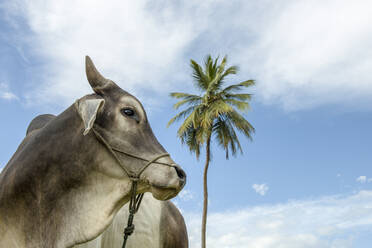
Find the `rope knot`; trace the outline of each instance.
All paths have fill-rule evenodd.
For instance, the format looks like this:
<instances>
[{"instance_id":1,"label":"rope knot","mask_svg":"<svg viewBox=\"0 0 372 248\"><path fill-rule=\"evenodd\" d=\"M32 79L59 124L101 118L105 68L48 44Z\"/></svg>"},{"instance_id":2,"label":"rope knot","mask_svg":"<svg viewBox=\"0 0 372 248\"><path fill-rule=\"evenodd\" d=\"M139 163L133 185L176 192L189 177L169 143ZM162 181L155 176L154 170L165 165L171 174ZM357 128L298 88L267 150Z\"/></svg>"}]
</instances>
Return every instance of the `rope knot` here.
<instances>
[{"instance_id":1,"label":"rope knot","mask_svg":"<svg viewBox=\"0 0 372 248\"><path fill-rule=\"evenodd\" d=\"M133 223L132 225L126 227L124 231L124 234L129 236L130 235L134 232L135 227Z\"/></svg>"},{"instance_id":2,"label":"rope knot","mask_svg":"<svg viewBox=\"0 0 372 248\"><path fill-rule=\"evenodd\" d=\"M134 182L138 182L140 178L138 177L140 176L130 176L129 178Z\"/></svg>"}]
</instances>

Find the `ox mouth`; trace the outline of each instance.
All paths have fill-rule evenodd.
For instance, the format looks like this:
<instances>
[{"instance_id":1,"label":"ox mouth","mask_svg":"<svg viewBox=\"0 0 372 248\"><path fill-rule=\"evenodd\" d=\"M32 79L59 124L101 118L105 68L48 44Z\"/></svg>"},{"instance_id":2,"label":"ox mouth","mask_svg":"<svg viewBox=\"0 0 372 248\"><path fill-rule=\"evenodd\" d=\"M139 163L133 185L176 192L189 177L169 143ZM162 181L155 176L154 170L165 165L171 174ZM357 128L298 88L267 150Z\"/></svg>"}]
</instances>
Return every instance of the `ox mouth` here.
<instances>
[{"instance_id":1,"label":"ox mouth","mask_svg":"<svg viewBox=\"0 0 372 248\"><path fill-rule=\"evenodd\" d=\"M159 200L165 201L170 199L174 197L179 193L180 189L173 188L168 186L160 185L151 185L151 189L150 192L152 193L153 197Z\"/></svg>"}]
</instances>

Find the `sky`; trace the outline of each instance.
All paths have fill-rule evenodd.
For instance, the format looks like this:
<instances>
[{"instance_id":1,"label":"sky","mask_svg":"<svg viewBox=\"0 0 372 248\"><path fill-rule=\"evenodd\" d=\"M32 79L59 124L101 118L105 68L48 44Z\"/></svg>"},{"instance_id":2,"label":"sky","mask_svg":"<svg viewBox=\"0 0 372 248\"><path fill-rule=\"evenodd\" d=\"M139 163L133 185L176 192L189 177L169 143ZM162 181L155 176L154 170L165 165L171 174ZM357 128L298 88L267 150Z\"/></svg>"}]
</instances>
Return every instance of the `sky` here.
<instances>
[{"instance_id":1,"label":"sky","mask_svg":"<svg viewBox=\"0 0 372 248\"><path fill-rule=\"evenodd\" d=\"M289 0L171 1L51 1L1 0L0 5L0 149L0 168L5 166L24 137L29 122L37 115L46 113L59 114L77 99L92 92L85 77L84 56L89 55L103 75L138 97L145 106L152 128L159 141L188 174L188 181L184 190L173 200L184 215L188 229L191 248L200 246L200 230L202 203L202 175L204 163L203 152L199 161L177 140L176 133L179 123L166 128L167 121L177 113L172 107L176 101L168 96L171 91L197 93L191 77L190 58L202 63L208 53L214 57L228 55L228 65L239 65L239 74L229 79L227 83L234 83L249 79L256 79L256 86L246 91L253 94L250 111L244 116L256 129L252 142L239 135L244 153L226 160L223 151L212 142L212 160L209 172L209 208L207 245L218 248L351 248L368 248L372 240L372 54L372 3L368 1L327 0L299 1Z\"/></svg>"}]
</instances>

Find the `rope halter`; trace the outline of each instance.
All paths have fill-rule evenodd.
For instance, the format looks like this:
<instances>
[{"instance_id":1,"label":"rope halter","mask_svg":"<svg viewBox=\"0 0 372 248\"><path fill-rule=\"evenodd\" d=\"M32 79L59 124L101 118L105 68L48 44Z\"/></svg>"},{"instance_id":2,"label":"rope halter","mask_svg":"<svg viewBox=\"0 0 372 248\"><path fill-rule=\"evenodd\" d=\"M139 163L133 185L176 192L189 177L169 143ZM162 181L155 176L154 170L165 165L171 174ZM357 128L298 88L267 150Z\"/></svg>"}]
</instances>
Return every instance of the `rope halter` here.
<instances>
[{"instance_id":1,"label":"rope halter","mask_svg":"<svg viewBox=\"0 0 372 248\"><path fill-rule=\"evenodd\" d=\"M92 129L96 137L108 150L113 156L132 182L131 192L130 194L129 213L127 226L124 230L124 238L122 248L125 248L128 237L134 232L135 227L133 223L134 215L138 210L142 201L144 193L137 194L137 190L138 182L142 173L152 164L155 163L161 164L167 166L176 168L176 164L172 163L171 164L159 162L156 161L161 158L166 157L170 157L169 153L164 153L157 156L150 160L144 158L121 150L117 148L112 147L96 129L94 126ZM124 164L115 152L118 152L133 158L147 162L137 173L130 171Z\"/></svg>"}]
</instances>

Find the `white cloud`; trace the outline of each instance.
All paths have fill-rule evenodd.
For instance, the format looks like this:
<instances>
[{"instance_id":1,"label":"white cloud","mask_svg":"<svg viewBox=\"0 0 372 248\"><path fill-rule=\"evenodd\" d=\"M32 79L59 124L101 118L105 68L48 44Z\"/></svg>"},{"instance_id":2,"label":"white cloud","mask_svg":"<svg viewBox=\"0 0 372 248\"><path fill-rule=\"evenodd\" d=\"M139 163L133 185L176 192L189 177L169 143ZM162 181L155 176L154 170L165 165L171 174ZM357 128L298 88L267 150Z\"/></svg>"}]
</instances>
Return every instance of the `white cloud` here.
<instances>
[{"instance_id":1,"label":"white cloud","mask_svg":"<svg viewBox=\"0 0 372 248\"><path fill-rule=\"evenodd\" d=\"M25 39L37 55L45 59L44 63L33 68L35 74L40 74L42 84L35 85L34 91L29 94L30 98L42 101L62 102L69 105L74 99L91 92L85 76L84 63L84 55L90 55L103 75L112 79L125 89L138 95L143 91L160 92L167 92L180 73L176 72L176 68L183 63L181 55L187 45L198 33L187 18L192 10L185 9L186 17L181 13L176 13L167 4L162 7L158 6L151 6L144 1L122 1L116 0L108 2L96 1L46 1L37 0L32 2L20 0L4 5L8 12L14 15L14 19L22 16L33 34ZM192 13L197 14L199 10Z\"/></svg>"},{"instance_id":2,"label":"white cloud","mask_svg":"<svg viewBox=\"0 0 372 248\"><path fill-rule=\"evenodd\" d=\"M232 63L241 65L241 79L254 77L258 82L256 95L262 102L279 105L288 110L295 110L328 104L336 104L359 107L371 102L372 96L372 55L370 51L372 40L372 1L323 0L305 1L283 0L274 1L199 1L193 0L174 3L170 1L159 1L150 4L143 1L122 1L114 0L109 2L89 1L29 1L19 0L6 5L7 11L24 18L32 33L31 37L25 37L25 44L32 46L33 53L47 60L41 66L34 66L35 75L39 74L43 83L35 87L28 97L45 101L70 103L74 99L90 91L84 75L83 58L85 54L90 54L101 71L116 81L124 88L140 96L147 92L164 94L177 87L187 88L181 82L188 83L190 79L188 61L191 57L198 58L206 53L229 54ZM146 101L156 101L156 95L152 99L147 97Z\"/></svg>"},{"instance_id":3,"label":"white cloud","mask_svg":"<svg viewBox=\"0 0 372 248\"><path fill-rule=\"evenodd\" d=\"M191 191L186 189L184 189L176 196L179 198L183 201L188 201L192 199L193 199L193 195Z\"/></svg>"},{"instance_id":4,"label":"white cloud","mask_svg":"<svg viewBox=\"0 0 372 248\"><path fill-rule=\"evenodd\" d=\"M372 182L372 178L368 178L365 176L360 176L355 180L358 182L363 184L364 183L368 182L368 183Z\"/></svg>"},{"instance_id":5,"label":"white cloud","mask_svg":"<svg viewBox=\"0 0 372 248\"><path fill-rule=\"evenodd\" d=\"M333 0L305 2L299 1L288 1L274 13L274 17L269 20L266 27L261 32L258 44L258 52L265 57L262 67L258 68L262 81L260 86L262 95L266 101L279 101L286 109L290 110L328 103L345 103L350 105L370 98L372 94L372 77L369 72L372 65L372 56L367 46L372 42L372 36L369 31L372 27L372 2L357 2Z\"/></svg>"},{"instance_id":6,"label":"white cloud","mask_svg":"<svg viewBox=\"0 0 372 248\"><path fill-rule=\"evenodd\" d=\"M264 196L268 190L270 188L265 184L253 184L252 187L255 191L257 193L261 195L262 196Z\"/></svg>"},{"instance_id":7,"label":"white cloud","mask_svg":"<svg viewBox=\"0 0 372 248\"><path fill-rule=\"evenodd\" d=\"M15 100L19 98L13 93L9 90L9 86L8 85L4 83L0 83L0 97L1 99L10 100Z\"/></svg>"},{"instance_id":8,"label":"white cloud","mask_svg":"<svg viewBox=\"0 0 372 248\"><path fill-rule=\"evenodd\" d=\"M172 201L178 208L181 213L185 212L181 205L182 202L187 202L193 199L194 197L193 193L189 190L187 189L183 189Z\"/></svg>"},{"instance_id":9,"label":"white cloud","mask_svg":"<svg viewBox=\"0 0 372 248\"><path fill-rule=\"evenodd\" d=\"M362 183L368 182L367 181L367 177L365 176L361 176L357 178L356 181Z\"/></svg>"},{"instance_id":10,"label":"white cloud","mask_svg":"<svg viewBox=\"0 0 372 248\"><path fill-rule=\"evenodd\" d=\"M363 232L370 232L372 224L372 191L361 191L353 195L345 196L330 196L312 200L292 201L283 204L259 206L237 210L214 213L210 213L208 218L207 241L209 247L220 248L241 248L245 247L266 248L351 248L357 239L359 234ZM188 227L190 242L190 247L200 247L200 215L184 213Z\"/></svg>"}]
</instances>

